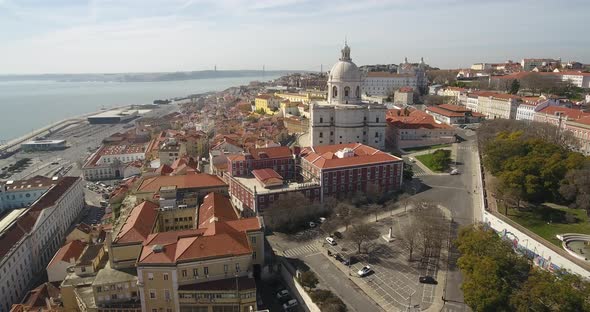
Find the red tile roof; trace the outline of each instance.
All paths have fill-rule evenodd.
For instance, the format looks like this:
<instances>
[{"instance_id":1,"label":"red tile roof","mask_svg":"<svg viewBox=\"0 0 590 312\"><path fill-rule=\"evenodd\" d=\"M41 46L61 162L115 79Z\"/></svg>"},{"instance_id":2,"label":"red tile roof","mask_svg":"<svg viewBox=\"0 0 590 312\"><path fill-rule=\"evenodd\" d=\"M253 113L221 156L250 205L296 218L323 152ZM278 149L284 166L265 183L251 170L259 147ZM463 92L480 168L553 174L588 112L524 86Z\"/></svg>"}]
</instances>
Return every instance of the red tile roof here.
<instances>
[{"instance_id":1,"label":"red tile roof","mask_svg":"<svg viewBox=\"0 0 590 312\"><path fill-rule=\"evenodd\" d=\"M251 254L252 250L249 245L246 233L241 233L227 226L223 226L224 222L213 222L205 233L201 230L197 230L181 231L175 236L167 232L152 234L144 243L141 253L138 260L138 265L144 264L167 263L176 263L186 261ZM162 252L158 252L153 249L157 245L162 246ZM217 232L216 227L221 227ZM153 242L159 242L154 245Z\"/></svg>"},{"instance_id":2,"label":"red tile roof","mask_svg":"<svg viewBox=\"0 0 590 312\"><path fill-rule=\"evenodd\" d=\"M211 192L205 196L203 202L199 208L198 213L198 228L206 228L213 218L218 221L224 221L237 220L238 216L231 203L230 199L222 194L218 193Z\"/></svg>"},{"instance_id":3,"label":"red tile roof","mask_svg":"<svg viewBox=\"0 0 590 312\"><path fill-rule=\"evenodd\" d=\"M46 268L49 268L61 261L69 263L71 259L74 259L74 263L78 259L84 250L87 244L79 240L73 240L60 248L54 256Z\"/></svg>"},{"instance_id":4,"label":"red tile roof","mask_svg":"<svg viewBox=\"0 0 590 312\"><path fill-rule=\"evenodd\" d=\"M117 235L113 241L115 243L136 243L144 241L152 231L157 220L157 211L158 205L155 204L149 201L145 201L135 207L131 211Z\"/></svg>"},{"instance_id":5,"label":"red tile roof","mask_svg":"<svg viewBox=\"0 0 590 312\"><path fill-rule=\"evenodd\" d=\"M449 111L458 112L470 112L472 111L463 106L458 105L446 104L441 104L436 107L438 107Z\"/></svg>"},{"instance_id":6,"label":"red tile roof","mask_svg":"<svg viewBox=\"0 0 590 312\"><path fill-rule=\"evenodd\" d=\"M174 176L160 176L144 179L137 188L138 192L158 192L162 186L175 186L179 189L198 188L206 188L226 186L226 184L218 176L207 174L186 174L188 175Z\"/></svg>"},{"instance_id":7,"label":"red tile roof","mask_svg":"<svg viewBox=\"0 0 590 312\"><path fill-rule=\"evenodd\" d=\"M402 92L409 93L413 92L413 88L409 87L401 87L399 90L399 92Z\"/></svg>"},{"instance_id":8,"label":"red tile roof","mask_svg":"<svg viewBox=\"0 0 590 312\"><path fill-rule=\"evenodd\" d=\"M434 118L434 117L420 110L414 109L402 110L392 109L387 112L386 118L389 126L400 129L452 129L452 127L448 125L441 123L437 123Z\"/></svg>"},{"instance_id":9,"label":"red tile roof","mask_svg":"<svg viewBox=\"0 0 590 312\"><path fill-rule=\"evenodd\" d=\"M427 107L426 110L427 111L437 114L447 117L464 117L465 115L465 113L461 113L455 112L440 108L436 106L429 106L431 107Z\"/></svg>"},{"instance_id":10,"label":"red tile roof","mask_svg":"<svg viewBox=\"0 0 590 312\"><path fill-rule=\"evenodd\" d=\"M233 155L229 155L228 158L231 161L241 161L245 160L247 155L249 155L254 159L266 159L285 158L292 157L292 152L289 147L285 146L276 146L278 147L258 148L249 148L247 154Z\"/></svg>"},{"instance_id":11,"label":"red tile roof","mask_svg":"<svg viewBox=\"0 0 590 312\"><path fill-rule=\"evenodd\" d=\"M557 106L548 106L538 112L540 113L555 116L559 114L566 116L570 119L578 120L583 118L587 118L590 117L590 113L587 113L580 110Z\"/></svg>"},{"instance_id":12,"label":"red tile roof","mask_svg":"<svg viewBox=\"0 0 590 312\"><path fill-rule=\"evenodd\" d=\"M383 152L375 148L358 143L351 143L347 144L327 145L322 146L310 147L303 149L301 153L304 160L310 163L314 166L321 169L330 169L344 167L358 166L397 162L401 162L401 159L392 155ZM340 158L336 156L337 152L344 149L351 149L353 152L353 156Z\"/></svg>"},{"instance_id":13,"label":"red tile roof","mask_svg":"<svg viewBox=\"0 0 590 312\"><path fill-rule=\"evenodd\" d=\"M27 189L34 188L32 189L41 188L46 189L58 183L50 178L42 176L37 175L28 179L22 180L12 181L9 185L7 182L3 183L7 190L14 190Z\"/></svg>"},{"instance_id":14,"label":"red tile roof","mask_svg":"<svg viewBox=\"0 0 590 312\"><path fill-rule=\"evenodd\" d=\"M283 177L274 170L269 168L265 168L267 169L262 169L252 170L252 173L259 182L265 187L269 187L281 185L283 184Z\"/></svg>"}]
</instances>

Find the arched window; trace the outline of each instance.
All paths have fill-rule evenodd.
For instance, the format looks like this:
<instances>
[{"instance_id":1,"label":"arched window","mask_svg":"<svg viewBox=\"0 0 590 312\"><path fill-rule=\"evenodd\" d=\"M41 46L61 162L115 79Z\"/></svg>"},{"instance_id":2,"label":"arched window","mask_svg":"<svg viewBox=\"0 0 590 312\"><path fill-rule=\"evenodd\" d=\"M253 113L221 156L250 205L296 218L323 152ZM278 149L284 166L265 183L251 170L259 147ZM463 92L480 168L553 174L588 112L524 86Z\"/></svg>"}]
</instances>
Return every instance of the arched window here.
<instances>
[{"instance_id":1,"label":"arched window","mask_svg":"<svg viewBox=\"0 0 590 312\"><path fill-rule=\"evenodd\" d=\"M337 92L338 94L337 87L335 86L333 86L332 91L332 97L337 97Z\"/></svg>"},{"instance_id":2,"label":"arched window","mask_svg":"<svg viewBox=\"0 0 590 312\"><path fill-rule=\"evenodd\" d=\"M344 95L345 97L349 97L350 93L350 87L346 86L344 89Z\"/></svg>"},{"instance_id":3,"label":"arched window","mask_svg":"<svg viewBox=\"0 0 590 312\"><path fill-rule=\"evenodd\" d=\"M359 98L360 94L360 87L358 86L357 85L356 90L355 97L358 98Z\"/></svg>"}]
</instances>

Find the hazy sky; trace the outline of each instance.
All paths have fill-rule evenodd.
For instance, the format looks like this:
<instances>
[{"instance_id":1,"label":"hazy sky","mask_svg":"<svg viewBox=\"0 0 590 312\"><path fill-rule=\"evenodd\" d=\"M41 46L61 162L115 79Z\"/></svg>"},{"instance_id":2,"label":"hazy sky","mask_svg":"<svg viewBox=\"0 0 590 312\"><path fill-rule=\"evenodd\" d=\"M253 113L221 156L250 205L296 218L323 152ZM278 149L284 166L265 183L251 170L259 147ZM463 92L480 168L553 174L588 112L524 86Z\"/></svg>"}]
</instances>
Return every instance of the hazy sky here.
<instances>
[{"instance_id":1,"label":"hazy sky","mask_svg":"<svg viewBox=\"0 0 590 312\"><path fill-rule=\"evenodd\" d=\"M288 69L319 70L322 63L326 71L337 59L346 35L352 50L352 58L358 65L378 63L400 63L406 55L410 61L418 61L421 55L431 65L447 68L463 67L475 62L489 61L518 60L524 57L551 57L590 62L589 0L342 0L140 0L0 0L0 73L61 73L173 71L212 69L215 64L221 69L260 69L264 63L267 69Z\"/></svg>"}]
</instances>

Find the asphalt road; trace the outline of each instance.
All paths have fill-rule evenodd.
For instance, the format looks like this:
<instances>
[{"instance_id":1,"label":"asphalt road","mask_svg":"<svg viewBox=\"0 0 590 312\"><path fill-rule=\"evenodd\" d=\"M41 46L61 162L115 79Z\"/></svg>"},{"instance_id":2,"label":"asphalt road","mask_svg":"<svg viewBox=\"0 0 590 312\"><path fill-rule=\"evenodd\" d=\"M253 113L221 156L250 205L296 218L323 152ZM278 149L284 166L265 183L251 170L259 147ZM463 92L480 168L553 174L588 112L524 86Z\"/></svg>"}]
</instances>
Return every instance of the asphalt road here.
<instances>
[{"instance_id":1,"label":"asphalt road","mask_svg":"<svg viewBox=\"0 0 590 312\"><path fill-rule=\"evenodd\" d=\"M477 172L476 163L475 134L471 131L461 131L462 137L467 140L456 145L456 166L462 174L454 176L448 175L432 175L422 176L415 178L421 183L420 188L414 199L418 200L424 200L440 204L448 208L452 212L454 236L459 227L474 223L475 219L478 215L474 213L475 209L479 209L477 198L480 190L476 189L476 176ZM452 248L449 255L449 264L445 288L444 297L453 308L448 310L459 311L467 310L463 302L463 295L460 287L463 280L462 276L456 265L456 261L459 255L456 250Z\"/></svg>"},{"instance_id":2,"label":"asphalt road","mask_svg":"<svg viewBox=\"0 0 590 312\"><path fill-rule=\"evenodd\" d=\"M343 278L343 273L333 264L325 258L325 256L319 253L316 253L302 258L305 262L313 271L322 273L317 275L323 288L330 288L337 294L338 294L348 307L349 311L366 312L384 312L381 308L365 294L351 281L346 278Z\"/></svg>"}]
</instances>

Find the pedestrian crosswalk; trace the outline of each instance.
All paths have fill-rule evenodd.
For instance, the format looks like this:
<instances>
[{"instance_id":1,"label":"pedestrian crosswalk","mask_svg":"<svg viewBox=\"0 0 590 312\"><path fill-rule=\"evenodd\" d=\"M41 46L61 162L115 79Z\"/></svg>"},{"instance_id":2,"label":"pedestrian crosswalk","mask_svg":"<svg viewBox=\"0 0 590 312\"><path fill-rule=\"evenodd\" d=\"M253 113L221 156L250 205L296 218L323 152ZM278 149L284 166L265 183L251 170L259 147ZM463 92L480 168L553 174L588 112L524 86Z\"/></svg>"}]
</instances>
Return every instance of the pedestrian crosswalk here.
<instances>
[{"instance_id":1,"label":"pedestrian crosswalk","mask_svg":"<svg viewBox=\"0 0 590 312\"><path fill-rule=\"evenodd\" d=\"M314 243L306 245L302 246L301 246L284 251L283 253L285 257L295 257L303 255L306 255L314 253L319 252L319 249L318 244Z\"/></svg>"}]
</instances>

